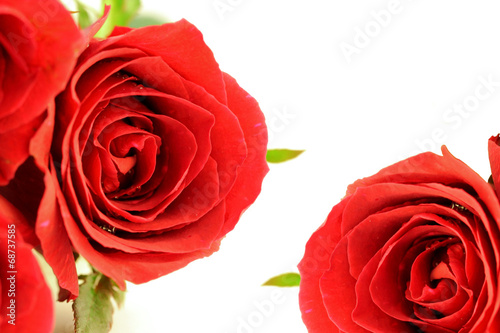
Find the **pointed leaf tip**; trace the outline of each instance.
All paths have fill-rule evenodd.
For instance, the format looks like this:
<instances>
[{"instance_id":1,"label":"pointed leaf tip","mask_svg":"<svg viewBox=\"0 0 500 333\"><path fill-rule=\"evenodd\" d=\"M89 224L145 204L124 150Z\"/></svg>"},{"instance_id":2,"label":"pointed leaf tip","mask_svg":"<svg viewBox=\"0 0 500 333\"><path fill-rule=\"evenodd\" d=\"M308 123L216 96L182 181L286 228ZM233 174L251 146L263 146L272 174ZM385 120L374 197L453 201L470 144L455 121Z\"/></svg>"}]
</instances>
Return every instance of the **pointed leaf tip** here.
<instances>
[{"instance_id":1,"label":"pointed leaf tip","mask_svg":"<svg viewBox=\"0 0 500 333\"><path fill-rule=\"evenodd\" d=\"M301 276L297 273L285 273L280 275L279 275L272 278L267 281L263 284L263 286L267 286L288 287L296 287L300 285Z\"/></svg>"},{"instance_id":2,"label":"pointed leaf tip","mask_svg":"<svg viewBox=\"0 0 500 333\"><path fill-rule=\"evenodd\" d=\"M302 154L305 150L300 150L280 149L271 149L267 151L266 158L267 162L272 163L281 163L295 158Z\"/></svg>"}]
</instances>

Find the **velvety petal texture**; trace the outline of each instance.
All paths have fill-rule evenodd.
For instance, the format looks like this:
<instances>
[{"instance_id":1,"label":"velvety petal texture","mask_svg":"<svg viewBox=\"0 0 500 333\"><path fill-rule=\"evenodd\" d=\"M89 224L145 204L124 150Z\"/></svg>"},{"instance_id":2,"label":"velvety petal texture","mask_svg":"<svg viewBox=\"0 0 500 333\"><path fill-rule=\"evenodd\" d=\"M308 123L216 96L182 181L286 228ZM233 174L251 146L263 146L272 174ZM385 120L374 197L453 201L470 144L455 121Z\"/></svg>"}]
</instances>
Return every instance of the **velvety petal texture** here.
<instances>
[{"instance_id":1,"label":"velvety petal texture","mask_svg":"<svg viewBox=\"0 0 500 333\"><path fill-rule=\"evenodd\" d=\"M0 4L0 143L0 186L5 185L13 178L17 169L30 155L35 156L38 163L46 165L50 148L54 123L53 102L56 95L64 89L78 57L84 46L84 38L70 14L58 0L28 0L24 1L4 0Z\"/></svg>"},{"instance_id":2,"label":"velvety petal texture","mask_svg":"<svg viewBox=\"0 0 500 333\"><path fill-rule=\"evenodd\" d=\"M420 154L386 168L374 175L357 181L349 187L345 198L335 206L325 222L308 241L304 257L298 267L302 276L299 299L303 320L311 333L338 332L498 332L500 317L498 283L500 264L500 203L491 185L443 148L443 156L430 153Z\"/></svg>"},{"instance_id":3,"label":"velvety petal texture","mask_svg":"<svg viewBox=\"0 0 500 333\"><path fill-rule=\"evenodd\" d=\"M267 127L257 102L228 75L222 72L198 29L183 19L176 23L133 29L117 29L105 40L92 40L80 57L66 89L56 100L56 118L51 166L46 175L45 191L38 214L37 233L48 261L52 263L62 287L74 296L78 293L74 265L66 265L74 250L79 253L100 271L115 280L123 288L126 282L142 283L177 270L192 261L209 255L218 250L220 241L236 224L242 212L252 204L260 192L262 182L268 168L265 158L267 146ZM59 238L57 246L49 244L55 237Z\"/></svg>"},{"instance_id":4,"label":"velvety petal texture","mask_svg":"<svg viewBox=\"0 0 500 333\"><path fill-rule=\"evenodd\" d=\"M500 194L500 135L498 135L490 138L488 142L488 149L491 171L492 171L491 180L494 183L497 194Z\"/></svg>"},{"instance_id":5,"label":"velvety petal texture","mask_svg":"<svg viewBox=\"0 0 500 333\"><path fill-rule=\"evenodd\" d=\"M32 247L25 243L18 227L25 222L22 214L4 198L0 196L0 303L1 307L0 314L0 332L5 333L25 332L42 333L52 333L54 326L54 301L51 296L51 292L45 281L37 260L32 252Z\"/></svg>"}]
</instances>

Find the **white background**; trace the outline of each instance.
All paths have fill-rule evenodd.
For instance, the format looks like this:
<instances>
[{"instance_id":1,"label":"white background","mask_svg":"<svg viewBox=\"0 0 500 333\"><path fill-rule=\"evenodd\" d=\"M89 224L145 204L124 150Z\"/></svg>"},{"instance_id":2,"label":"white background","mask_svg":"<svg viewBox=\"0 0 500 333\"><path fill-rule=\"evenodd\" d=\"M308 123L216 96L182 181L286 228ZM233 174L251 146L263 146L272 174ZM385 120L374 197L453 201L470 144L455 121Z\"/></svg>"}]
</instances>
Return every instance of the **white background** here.
<instances>
[{"instance_id":1,"label":"white background","mask_svg":"<svg viewBox=\"0 0 500 333\"><path fill-rule=\"evenodd\" d=\"M270 148L306 149L305 153L294 161L273 166L263 185L262 194L223 242L220 251L208 258L194 262L184 269L143 285L129 285L125 306L116 313L112 333L199 333L245 333L308 332L301 321L296 289L278 289L260 286L267 279L282 272L294 271L303 254L306 241L344 194L347 185L401 159L427 149L439 153L441 144L445 144L455 156L463 160L485 178L489 176L487 139L500 131L500 5L497 1L365 0L311 0L307 1L287 0L170 0L143 0L144 11L173 21L185 17L202 31L222 69L234 76L243 87L259 101L269 123L271 135ZM57 332L71 332L72 325L67 306L59 305ZM392 8L390 20L385 15L383 25L377 22L374 14ZM358 50L348 58L341 50L348 44ZM495 82L490 87L482 83L481 78ZM367 29L370 36L363 38L359 32ZM457 106L465 110L462 115L453 110ZM214 9L216 4L227 7L221 11Z\"/></svg>"}]
</instances>

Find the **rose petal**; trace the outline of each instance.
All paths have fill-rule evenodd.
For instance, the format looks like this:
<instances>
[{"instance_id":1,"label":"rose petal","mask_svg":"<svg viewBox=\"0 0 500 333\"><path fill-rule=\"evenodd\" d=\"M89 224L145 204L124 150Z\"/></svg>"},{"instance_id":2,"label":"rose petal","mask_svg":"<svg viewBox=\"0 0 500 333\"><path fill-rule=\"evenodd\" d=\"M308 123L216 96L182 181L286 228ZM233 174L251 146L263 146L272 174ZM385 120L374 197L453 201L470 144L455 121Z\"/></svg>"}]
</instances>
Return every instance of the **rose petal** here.
<instances>
[{"instance_id":1,"label":"rose petal","mask_svg":"<svg viewBox=\"0 0 500 333\"><path fill-rule=\"evenodd\" d=\"M165 210L165 211L153 220L146 223L136 223L136 221L125 221L121 219L112 218L97 211L96 214L98 219L109 225L128 232L142 232L164 230L195 221L199 219L212 209L219 200L218 192L218 180L217 167L216 163L213 159L209 159L205 167L195 180L187 187L180 194Z\"/></svg>"},{"instance_id":2,"label":"rose petal","mask_svg":"<svg viewBox=\"0 0 500 333\"><path fill-rule=\"evenodd\" d=\"M129 253L146 253L150 252L165 253L188 253L203 249L209 249L216 240L219 232L223 224L223 218L225 211L225 206L223 202L211 210L197 221L178 229L165 232L144 234L124 233L115 236L99 228L94 223L83 223L84 226L91 226L86 229L93 240L101 244L107 248L114 248Z\"/></svg>"},{"instance_id":3,"label":"rose petal","mask_svg":"<svg viewBox=\"0 0 500 333\"><path fill-rule=\"evenodd\" d=\"M341 331L354 332L370 332L365 329L354 322L351 315L356 305L356 296L355 291L356 281L349 273L349 265L347 259L347 246L348 240L344 236L334 249L330 258L330 268L324 273L319 282L321 293L325 307L329 317Z\"/></svg>"},{"instance_id":4,"label":"rose petal","mask_svg":"<svg viewBox=\"0 0 500 333\"><path fill-rule=\"evenodd\" d=\"M52 165L52 171L47 171L44 177L45 187L45 192L40 205L37 218L36 229L36 233L41 242L42 251L46 260L51 267L58 280L60 287L65 289L71 293L70 299L75 299L78 295L78 280L73 252L66 229L65 230L63 221L67 218L59 208L56 200L60 200L58 195L61 191L57 182L57 176Z\"/></svg>"},{"instance_id":5,"label":"rose petal","mask_svg":"<svg viewBox=\"0 0 500 333\"><path fill-rule=\"evenodd\" d=\"M236 115L227 107L219 102L209 95L200 87L186 81L185 86L190 95L190 101L198 105L212 113L216 119L210 135L210 141L213 148L210 155L217 163L219 176L220 192L220 197L225 197L232 187L236 179L239 168L246 158L248 153L244 135L240 122Z\"/></svg>"},{"instance_id":6,"label":"rose petal","mask_svg":"<svg viewBox=\"0 0 500 333\"><path fill-rule=\"evenodd\" d=\"M396 320L385 313L373 302L370 290L370 282L377 269L379 263L382 258L382 252L377 252L366 265L365 268L359 276L357 281L355 290L356 294L356 305L352 313L352 320L359 325L372 332L380 332L387 331L389 328L395 331L405 332L410 330L408 323Z\"/></svg>"},{"instance_id":7,"label":"rose petal","mask_svg":"<svg viewBox=\"0 0 500 333\"><path fill-rule=\"evenodd\" d=\"M262 181L269 170L265 157L267 149L268 135L264 117L255 99L242 89L233 78L224 73L224 80L226 85L228 102L228 107L237 117L244 134L248 153L245 160L238 170L238 176L233 186L225 199L227 205L226 220L221 236L233 229L240 216L246 208L254 202L261 190Z\"/></svg>"},{"instance_id":8,"label":"rose petal","mask_svg":"<svg viewBox=\"0 0 500 333\"><path fill-rule=\"evenodd\" d=\"M132 30L124 34L106 39L98 44L101 49L113 47L113 48L126 47L132 45L145 52L150 56L159 56L177 73L187 80L196 84L204 88L208 93L212 95L220 102L226 104L226 92L221 72L218 65L213 56L213 54L203 41L203 37L196 27L185 20L181 20L175 23L158 26L150 26L139 29ZM154 88L158 87L150 85Z\"/></svg>"},{"instance_id":9,"label":"rose petal","mask_svg":"<svg viewBox=\"0 0 500 333\"><path fill-rule=\"evenodd\" d=\"M299 300L302 318L310 333L340 332L339 328L331 321L324 305L319 283L319 281L324 272L330 267L330 254L338 243L340 238L340 227L343 209L351 198L347 197L332 209L325 223L312 235L307 244L304 256L298 266L301 277L301 284L299 292Z\"/></svg>"},{"instance_id":10,"label":"rose petal","mask_svg":"<svg viewBox=\"0 0 500 333\"><path fill-rule=\"evenodd\" d=\"M217 169L217 164L214 159L209 158L203 170L198 175L167 208L162 214L157 217L154 223L163 226L163 228L169 228L184 223L194 222L211 210L220 199L219 188L219 181ZM149 230L155 230L158 228L148 222ZM227 215L227 206L226 213Z\"/></svg>"},{"instance_id":11,"label":"rose petal","mask_svg":"<svg viewBox=\"0 0 500 333\"><path fill-rule=\"evenodd\" d=\"M460 219L461 215L453 209L430 203L429 204L423 203L424 204L410 205L408 206L402 205L393 209L385 210L381 211L369 216L357 225L348 236L348 255L350 267L350 274L355 278L357 278L368 262L375 253L402 227L402 225L410 220L412 216L424 213L442 215ZM474 265L474 270L476 275L479 267ZM360 191L359 194L364 194L364 191ZM386 194L376 191L384 195Z\"/></svg>"},{"instance_id":12,"label":"rose petal","mask_svg":"<svg viewBox=\"0 0 500 333\"><path fill-rule=\"evenodd\" d=\"M125 289L125 280L135 283L144 283L181 268L185 266L193 260L207 256L218 250L219 242L212 243L210 248L187 253L176 254L166 253L141 253L136 255L132 254L105 248L99 245L94 242L90 243L89 240L72 217L64 200L60 200L60 204L61 210L66 217L64 220L65 225L72 242L75 247L92 265L111 278L119 285L121 289Z\"/></svg>"},{"instance_id":13,"label":"rose petal","mask_svg":"<svg viewBox=\"0 0 500 333\"><path fill-rule=\"evenodd\" d=\"M488 144L488 150L490 165L492 173L492 178L495 185L495 190L498 195L500 191L500 148L499 143L500 139L500 135L496 135L498 136L493 136L489 139Z\"/></svg>"},{"instance_id":14,"label":"rose petal","mask_svg":"<svg viewBox=\"0 0 500 333\"><path fill-rule=\"evenodd\" d=\"M0 301L2 305L0 324L0 330L5 333L22 332L51 332L54 327L53 301L50 290L46 284L38 263L32 252L32 248L24 242L22 237L17 228L18 224L25 223L23 215L18 211L6 200L0 197L0 247L0 266L2 267L0 289L1 294ZM15 303L16 326L7 322L11 320L8 316L10 303L12 298L9 285L11 275L10 271L15 271L15 279L17 288L15 288L15 300L24 300ZM9 270L8 251L11 244L15 244L15 268ZM15 225L15 229L10 229L8 225ZM7 231L9 230L15 230L14 234ZM12 234L16 238L7 238Z\"/></svg>"}]
</instances>

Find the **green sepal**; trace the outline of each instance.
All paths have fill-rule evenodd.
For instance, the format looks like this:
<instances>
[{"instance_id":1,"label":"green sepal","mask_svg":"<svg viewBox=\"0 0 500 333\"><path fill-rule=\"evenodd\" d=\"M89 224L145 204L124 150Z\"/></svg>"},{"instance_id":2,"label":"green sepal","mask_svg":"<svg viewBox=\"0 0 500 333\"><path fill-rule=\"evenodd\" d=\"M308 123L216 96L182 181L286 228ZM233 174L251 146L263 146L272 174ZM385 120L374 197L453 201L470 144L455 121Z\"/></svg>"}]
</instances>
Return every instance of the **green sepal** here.
<instances>
[{"instance_id":1,"label":"green sepal","mask_svg":"<svg viewBox=\"0 0 500 333\"><path fill-rule=\"evenodd\" d=\"M110 11L108 17L105 22L101 28L95 36L95 37L100 38L104 38L110 35L114 28L117 26L127 27L132 20L137 14L141 6L141 0L102 0L102 6L103 10L108 4L110 7Z\"/></svg>"},{"instance_id":2,"label":"green sepal","mask_svg":"<svg viewBox=\"0 0 500 333\"><path fill-rule=\"evenodd\" d=\"M91 9L85 5L85 4L78 0L74 0L77 8L78 16L78 23L81 29L84 29L90 26L93 22L90 13Z\"/></svg>"},{"instance_id":3,"label":"green sepal","mask_svg":"<svg viewBox=\"0 0 500 333\"><path fill-rule=\"evenodd\" d=\"M99 272L96 272L91 274L78 277L83 280L79 288L79 295L73 303L73 309L75 321L75 333L106 333L110 331L112 325L114 308L113 301L120 307L123 303L125 292L120 290L114 281Z\"/></svg>"}]
</instances>

